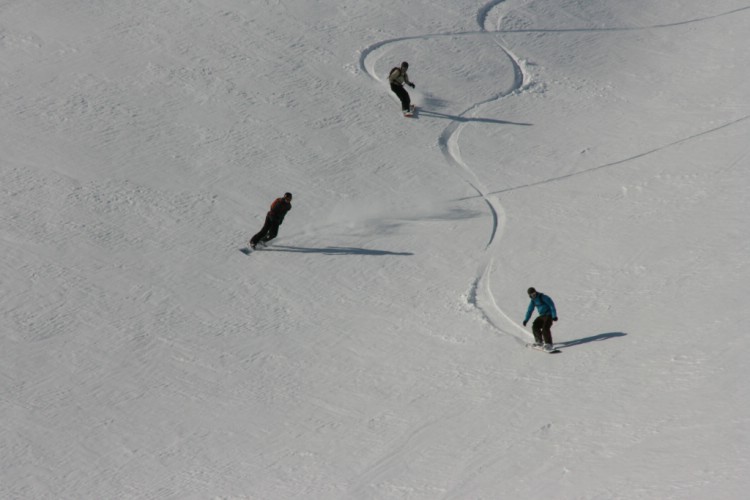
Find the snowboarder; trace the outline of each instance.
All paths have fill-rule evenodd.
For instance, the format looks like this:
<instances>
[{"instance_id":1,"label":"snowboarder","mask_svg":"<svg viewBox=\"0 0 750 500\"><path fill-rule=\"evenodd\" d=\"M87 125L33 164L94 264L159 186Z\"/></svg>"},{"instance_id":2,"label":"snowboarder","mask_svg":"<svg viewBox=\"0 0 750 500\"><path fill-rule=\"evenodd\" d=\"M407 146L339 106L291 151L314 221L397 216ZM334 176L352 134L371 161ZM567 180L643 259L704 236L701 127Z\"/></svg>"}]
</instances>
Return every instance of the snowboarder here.
<instances>
[{"instance_id":1,"label":"snowboarder","mask_svg":"<svg viewBox=\"0 0 750 500\"><path fill-rule=\"evenodd\" d=\"M558 320L555 306L553 300L548 296L530 287L527 291L531 301L528 307L526 315L523 321L523 326L526 326L532 314L535 306L539 315L534 321L532 325L532 330L535 340L534 347L542 347L545 351L550 351L554 350L552 340L551 329L552 323Z\"/></svg>"},{"instance_id":2,"label":"snowboarder","mask_svg":"<svg viewBox=\"0 0 750 500\"><path fill-rule=\"evenodd\" d=\"M258 233L253 236L249 243L250 247L254 250L259 242L264 243L269 241L275 238L286 214L291 208L292 193L286 192L283 197L278 198L272 203L269 211L266 216L264 225Z\"/></svg>"},{"instance_id":3,"label":"snowboarder","mask_svg":"<svg viewBox=\"0 0 750 500\"><path fill-rule=\"evenodd\" d=\"M410 81L407 72L409 65L407 61L402 62L400 67L394 67L390 72L388 78L391 90L397 95L401 102L403 114L411 113L412 109L410 97L408 93L404 88L404 84L409 85L411 88L415 88L415 84Z\"/></svg>"}]
</instances>

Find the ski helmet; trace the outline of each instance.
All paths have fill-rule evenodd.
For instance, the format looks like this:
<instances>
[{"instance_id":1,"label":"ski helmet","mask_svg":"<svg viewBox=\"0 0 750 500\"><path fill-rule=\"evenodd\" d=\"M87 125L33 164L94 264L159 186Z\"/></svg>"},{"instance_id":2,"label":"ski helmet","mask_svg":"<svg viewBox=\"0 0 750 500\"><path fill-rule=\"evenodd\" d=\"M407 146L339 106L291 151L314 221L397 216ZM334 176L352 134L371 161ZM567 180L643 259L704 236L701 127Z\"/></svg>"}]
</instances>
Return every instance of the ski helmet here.
<instances>
[{"instance_id":1,"label":"ski helmet","mask_svg":"<svg viewBox=\"0 0 750 500\"><path fill-rule=\"evenodd\" d=\"M401 67L405 69L408 69L409 65L409 63L405 61L401 63Z\"/></svg>"},{"instance_id":2,"label":"ski helmet","mask_svg":"<svg viewBox=\"0 0 750 500\"><path fill-rule=\"evenodd\" d=\"M292 193L288 192L287 192L284 194L284 198L288 200L291 200L292 198Z\"/></svg>"},{"instance_id":3,"label":"ski helmet","mask_svg":"<svg viewBox=\"0 0 750 500\"><path fill-rule=\"evenodd\" d=\"M534 287L530 287L527 291L528 295L533 295L531 294L537 293Z\"/></svg>"}]
</instances>

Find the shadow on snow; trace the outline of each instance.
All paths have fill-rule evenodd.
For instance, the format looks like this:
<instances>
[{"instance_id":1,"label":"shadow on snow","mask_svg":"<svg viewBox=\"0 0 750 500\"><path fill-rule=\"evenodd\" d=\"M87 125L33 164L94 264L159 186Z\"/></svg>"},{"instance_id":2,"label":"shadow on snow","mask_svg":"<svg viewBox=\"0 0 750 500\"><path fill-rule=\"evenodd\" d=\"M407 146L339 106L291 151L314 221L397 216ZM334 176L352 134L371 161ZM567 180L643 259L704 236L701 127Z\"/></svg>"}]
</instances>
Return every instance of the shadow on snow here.
<instances>
[{"instance_id":1,"label":"shadow on snow","mask_svg":"<svg viewBox=\"0 0 750 500\"><path fill-rule=\"evenodd\" d=\"M416 114L420 116L439 118L441 118L459 122L484 123L524 126L532 126L532 123L524 123L514 122L496 119L476 117L468 117L448 114L421 108L417 108Z\"/></svg>"},{"instance_id":2,"label":"shadow on snow","mask_svg":"<svg viewBox=\"0 0 750 500\"><path fill-rule=\"evenodd\" d=\"M378 256L411 256L415 254L409 252L396 252L350 247L334 247L316 248L276 245L262 250L265 252L270 251L300 253L318 253L328 255L355 255Z\"/></svg>"},{"instance_id":3,"label":"shadow on snow","mask_svg":"<svg viewBox=\"0 0 750 500\"><path fill-rule=\"evenodd\" d=\"M628 334L621 332L612 332L608 333L604 333L588 337L560 343L555 343L556 347L563 348L571 347L588 343L607 340L613 338L626 336Z\"/></svg>"}]
</instances>

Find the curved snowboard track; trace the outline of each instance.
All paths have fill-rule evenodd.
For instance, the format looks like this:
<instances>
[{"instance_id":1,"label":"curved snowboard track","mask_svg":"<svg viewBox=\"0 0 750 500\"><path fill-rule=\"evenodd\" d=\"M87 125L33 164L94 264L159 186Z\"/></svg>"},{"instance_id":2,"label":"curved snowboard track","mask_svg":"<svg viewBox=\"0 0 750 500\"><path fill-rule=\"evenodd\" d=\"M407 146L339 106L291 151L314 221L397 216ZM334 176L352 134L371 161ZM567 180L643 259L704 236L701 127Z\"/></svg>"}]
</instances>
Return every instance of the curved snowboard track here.
<instances>
[{"instance_id":1,"label":"curved snowboard track","mask_svg":"<svg viewBox=\"0 0 750 500\"><path fill-rule=\"evenodd\" d=\"M495 266L492 249L501 239L502 228L501 217L504 211L496 195L507 192L530 188L606 168L620 165L655 152L742 122L750 117L746 116L720 126L641 154L579 172L534 183L488 192L477 175L463 160L459 145L460 134L468 121L465 117L483 105L520 93L530 85L531 78L524 70L519 58L498 39L502 34L545 33L618 32L668 28L705 21L750 10L750 6L735 9L710 16L650 26L632 27L500 30L502 12L497 15L496 29L489 31L486 26L491 13L503 7L507 0L493 0L478 9L476 16L479 31L451 32L400 37L377 42L361 50L359 54L359 68L376 82L384 82L375 72L375 64L379 60L378 51L391 44L412 40L424 40L444 37L485 35L491 37L512 64L515 78L509 90L501 92L485 100L473 104L453 119L449 125L442 131L437 140L440 150L446 161L471 188L485 201L492 218L490 233L485 248L485 256L481 259L468 295L468 303L477 308L488 322L498 331L513 338L523 346L526 342L521 335L513 333L509 327L528 336L527 332L498 305L492 292L490 277Z\"/></svg>"},{"instance_id":2,"label":"curved snowboard track","mask_svg":"<svg viewBox=\"0 0 750 500\"><path fill-rule=\"evenodd\" d=\"M473 170L465 163L461 155L459 144L460 133L469 121L462 119L482 106L516 94L528 85L529 79L517 57L499 40L497 32L487 31L484 26L489 13L507 0L494 0L479 9L476 18L480 28L478 32L442 33L394 38L375 43L360 51L359 68L377 82L384 82L376 75L375 66L379 58L377 54L381 49L391 44L412 40L419 40L460 35L471 36L483 35L491 37L511 63L514 74L513 83L510 88L489 98L471 105L448 124L437 139L438 145L446 161L458 174L486 203L492 219L489 237L485 246L485 257L481 259L469 293L469 303L478 309L492 326L501 332L515 338L522 346L526 342L502 327L502 323L515 324L497 304L491 290L489 277L493 268L492 247L500 240L499 236L502 226L500 219L504 211L497 198L489 193Z\"/></svg>"}]
</instances>

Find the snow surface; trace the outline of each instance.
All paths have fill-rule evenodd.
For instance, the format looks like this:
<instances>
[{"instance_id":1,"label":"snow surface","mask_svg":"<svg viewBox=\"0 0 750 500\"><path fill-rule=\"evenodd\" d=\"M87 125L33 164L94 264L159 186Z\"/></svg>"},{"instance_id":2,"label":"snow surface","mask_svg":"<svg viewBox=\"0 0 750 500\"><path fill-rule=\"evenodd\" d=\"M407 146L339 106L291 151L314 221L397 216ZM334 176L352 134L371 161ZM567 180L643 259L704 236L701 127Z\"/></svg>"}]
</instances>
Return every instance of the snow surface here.
<instances>
[{"instance_id":1,"label":"snow surface","mask_svg":"<svg viewBox=\"0 0 750 500\"><path fill-rule=\"evenodd\" d=\"M337 1L145 0L6 0L0 3L0 249L2 253L0 309L0 497L11 499L745 499L750 495L750 379L747 297L750 292L750 85L750 3L746 0L492 0ZM555 299L560 317L552 332L563 353L550 356L523 347L532 337L521 325L531 285ZM272 199L293 191L293 206L274 245L246 256L237 251L260 226ZM390 67L409 60L418 116L405 120L384 81Z\"/></svg>"}]
</instances>

